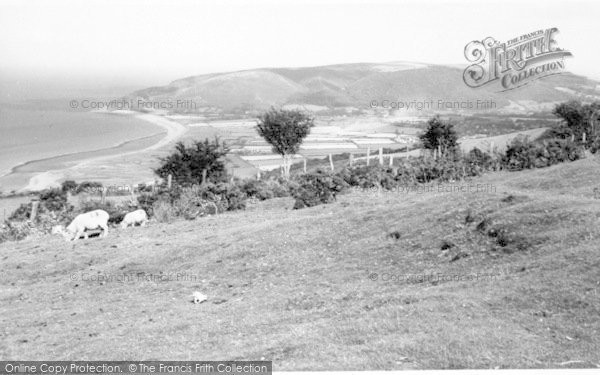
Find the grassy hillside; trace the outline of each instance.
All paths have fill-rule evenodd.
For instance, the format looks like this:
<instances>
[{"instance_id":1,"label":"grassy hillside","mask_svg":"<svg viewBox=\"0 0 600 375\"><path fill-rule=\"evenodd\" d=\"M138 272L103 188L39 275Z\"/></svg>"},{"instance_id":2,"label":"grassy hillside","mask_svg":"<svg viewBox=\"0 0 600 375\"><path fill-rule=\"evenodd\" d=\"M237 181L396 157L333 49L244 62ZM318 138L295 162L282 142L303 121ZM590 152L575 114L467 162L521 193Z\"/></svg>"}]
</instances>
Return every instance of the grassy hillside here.
<instances>
[{"instance_id":1,"label":"grassy hillside","mask_svg":"<svg viewBox=\"0 0 600 375\"><path fill-rule=\"evenodd\" d=\"M142 98L152 101L192 100L204 114L210 113L247 115L247 111L263 110L272 106L288 104L325 106L331 109L348 106L368 111L370 101L423 101L436 100L473 102L489 100L494 101L499 109L511 108L510 113L522 113L538 110L553 103L572 99L587 100L597 100L600 95L595 81L569 73L557 75L534 81L520 89L499 93L497 88L486 86L474 90L463 83L463 70L457 67L403 62L344 64L326 66L295 68L269 68L202 75L177 80L164 87L154 87L136 91L130 95L135 98ZM434 113L444 108L431 109ZM480 112L490 113L486 108Z\"/></svg>"},{"instance_id":2,"label":"grassy hillside","mask_svg":"<svg viewBox=\"0 0 600 375\"><path fill-rule=\"evenodd\" d=\"M382 192L356 191L339 197L336 203L293 212L290 199L267 200L243 212L126 230L113 229L107 238L67 243L53 236L0 245L3 272L0 278L0 357L34 359L273 359L275 370L305 370L566 367L600 367L600 250L600 200L594 199L593 189L600 186L599 163L595 158L533 171L493 173L472 181L489 191L476 193L444 192ZM190 301L195 290L208 294L208 301L197 306ZM95 274L120 280L89 281ZM160 275L172 275L169 281L147 281Z\"/></svg>"}]
</instances>

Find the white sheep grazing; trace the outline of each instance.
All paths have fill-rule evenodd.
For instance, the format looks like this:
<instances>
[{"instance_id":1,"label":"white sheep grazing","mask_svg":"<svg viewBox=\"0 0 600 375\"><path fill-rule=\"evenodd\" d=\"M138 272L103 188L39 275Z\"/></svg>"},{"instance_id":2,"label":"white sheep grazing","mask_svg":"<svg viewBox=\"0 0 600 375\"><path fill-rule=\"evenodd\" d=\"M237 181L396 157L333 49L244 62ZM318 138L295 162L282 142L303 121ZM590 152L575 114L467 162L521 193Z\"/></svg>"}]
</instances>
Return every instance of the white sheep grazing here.
<instances>
[{"instance_id":1,"label":"white sheep grazing","mask_svg":"<svg viewBox=\"0 0 600 375\"><path fill-rule=\"evenodd\" d=\"M106 237L108 233L108 226L109 214L103 210L94 210L77 216L66 228L66 230L61 230L62 234L66 241L71 241L79 239L83 234L85 239L88 239L88 234L84 231L89 230L93 230L99 228L103 230L102 236Z\"/></svg>"},{"instance_id":2,"label":"white sheep grazing","mask_svg":"<svg viewBox=\"0 0 600 375\"><path fill-rule=\"evenodd\" d=\"M140 209L135 211L127 213L122 221L120 225L122 229L126 228L130 225L134 226L138 224L144 227L148 221L148 217L146 213L143 209Z\"/></svg>"}]
</instances>

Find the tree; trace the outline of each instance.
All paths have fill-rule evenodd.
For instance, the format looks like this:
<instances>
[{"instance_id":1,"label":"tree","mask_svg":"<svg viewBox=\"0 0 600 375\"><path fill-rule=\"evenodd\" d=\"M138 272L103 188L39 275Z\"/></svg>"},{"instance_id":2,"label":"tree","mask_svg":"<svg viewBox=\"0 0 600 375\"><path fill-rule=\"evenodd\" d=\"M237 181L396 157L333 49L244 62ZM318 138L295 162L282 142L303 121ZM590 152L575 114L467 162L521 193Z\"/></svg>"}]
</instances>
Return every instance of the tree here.
<instances>
[{"instance_id":1,"label":"tree","mask_svg":"<svg viewBox=\"0 0 600 375\"><path fill-rule=\"evenodd\" d=\"M153 171L161 178L166 179L170 173L174 181L182 185L189 185L201 182L203 177L203 173L206 173L206 181L219 182L226 180L226 171L224 158L230 150L224 142L220 142L218 138L214 140L194 141L191 146L187 146L182 142L178 142L175 146L175 151L170 155L161 159L161 166Z\"/></svg>"},{"instance_id":2,"label":"tree","mask_svg":"<svg viewBox=\"0 0 600 375\"><path fill-rule=\"evenodd\" d=\"M458 136L451 123L442 121L438 115L428 121L426 131L418 136L419 137L425 149L436 150L439 146L443 153L454 152L458 145Z\"/></svg>"},{"instance_id":3,"label":"tree","mask_svg":"<svg viewBox=\"0 0 600 375\"><path fill-rule=\"evenodd\" d=\"M567 126L577 141L583 140L583 133L586 133L588 141L591 141L593 135L592 133L598 129L592 129L592 121L596 120L597 122L598 113L600 113L600 103L596 102L589 104L583 104L574 100L556 105L552 111L553 114L562 120L562 126ZM558 134L560 126L557 131Z\"/></svg>"},{"instance_id":4,"label":"tree","mask_svg":"<svg viewBox=\"0 0 600 375\"><path fill-rule=\"evenodd\" d=\"M257 133L262 137L272 146L273 152L283 156L283 162L284 176L288 179L291 165L291 158L298 152L305 137L310 133L310 129L314 126L314 118L306 113L296 110L288 110L271 108L270 110L258 117Z\"/></svg>"}]
</instances>

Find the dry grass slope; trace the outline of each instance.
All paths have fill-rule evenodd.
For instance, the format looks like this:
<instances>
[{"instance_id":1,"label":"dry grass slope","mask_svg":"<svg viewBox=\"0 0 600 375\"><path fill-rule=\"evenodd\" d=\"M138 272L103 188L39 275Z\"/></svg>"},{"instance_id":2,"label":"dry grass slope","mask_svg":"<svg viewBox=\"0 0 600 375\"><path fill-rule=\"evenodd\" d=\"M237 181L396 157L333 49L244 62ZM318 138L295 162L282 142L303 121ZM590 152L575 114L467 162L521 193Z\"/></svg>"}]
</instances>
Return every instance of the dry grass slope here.
<instances>
[{"instance_id":1,"label":"dry grass slope","mask_svg":"<svg viewBox=\"0 0 600 375\"><path fill-rule=\"evenodd\" d=\"M293 202L285 199L266 201L243 212L124 231L113 229L108 238L68 244L57 238L0 244L0 256L3 272L0 279L0 358L9 359L272 359L276 370L299 370L568 367L600 367L600 250L600 201L593 198L593 188L600 186L599 161L590 159L540 170L491 174L472 182L495 185L495 193L383 193L355 192L339 197L337 203L296 211L289 210ZM189 280L154 282L124 281L84 282L81 275L156 275L185 272ZM462 281L412 278L407 282L386 280L392 275L417 275L421 274L468 275ZM194 289L207 293L210 300L198 306L190 303Z\"/></svg>"}]
</instances>

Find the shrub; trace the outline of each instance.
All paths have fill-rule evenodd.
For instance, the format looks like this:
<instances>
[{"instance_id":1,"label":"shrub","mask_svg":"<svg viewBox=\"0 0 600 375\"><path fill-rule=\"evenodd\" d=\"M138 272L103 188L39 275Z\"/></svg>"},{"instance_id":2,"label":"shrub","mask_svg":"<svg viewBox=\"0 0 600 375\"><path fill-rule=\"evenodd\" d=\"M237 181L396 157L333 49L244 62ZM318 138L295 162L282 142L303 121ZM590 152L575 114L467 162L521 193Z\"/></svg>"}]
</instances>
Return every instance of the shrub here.
<instances>
[{"instance_id":1,"label":"shrub","mask_svg":"<svg viewBox=\"0 0 600 375\"><path fill-rule=\"evenodd\" d=\"M58 211L63 210L68 208L67 197L66 192L61 189L51 189L41 192L39 197L41 205L42 205L49 211Z\"/></svg>"},{"instance_id":2,"label":"shrub","mask_svg":"<svg viewBox=\"0 0 600 375\"><path fill-rule=\"evenodd\" d=\"M36 217L36 221L39 221L41 217L45 215L59 220L74 209L68 202L66 193L59 189L49 189L41 192L39 196L38 216ZM28 203L22 204L9 216L8 220L13 221L23 221L30 220L30 216L32 207L32 202Z\"/></svg>"},{"instance_id":3,"label":"shrub","mask_svg":"<svg viewBox=\"0 0 600 375\"><path fill-rule=\"evenodd\" d=\"M388 171L378 165L369 166L363 165L356 165L358 166L349 167L342 170L339 174L346 184L366 189L376 187L383 185L381 180L388 180L386 175Z\"/></svg>"},{"instance_id":4,"label":"shrub","mask_svg":"<svg viewBox=\"0 0 600 375\"><path fill-rule=\"evenodd\" d=\"M204 199L201 197L202 193L198 187L191 187L183 190L178 199L175 200L172 205L175 210L174 215L181 216L188 220L196 219L196 217L210 215L219 213L219 208L215 202Z\"/></svg>"},{"instance_id":5,"label":"shrub","mask_svg":"<svg viewBox=\"0 0 600 375\"><path fill-rule=\"evenodd\" d=\"M71 192L71 193L75 192L78 186L78 185L75 181L71 180L65 180L61 185L61 189L64 193Z\"/></svg>"},{"instance_id":6,"label":"shrub","mask_svg":"<svg viewBox=\"0 0 600 375\"><path fill-rule=\"evenodd\" d=\"M510 170L517 170L546 167L552 165L563 162L577 160L584 157L583 149L575 143L567 139L561 139L557 138L535 142L530 142L528 138L518 137L511 142L501 162Z\"/></svg>"},{"instance_id":7,"label":"shrub","mask_svg":"<svg viewBox=\"0 0 600 375\"><path fill-rule=\"evenodd\" d=\"M168 223L172 222L175 217L177 217L176 209L170 203L160 200L153 203L152 209L153 215L158 222Z\"/></svg>"},{"instance_id":8,"label":"shrub","mask_svg":"<svg viewBox=\"0 0 600 375\"><path fill-rule=\"evenodd\" d=\"M296 200L293 208L296 209L315 206L320 204L333 202L336 198L336 195L344 190L347 185L342 178L336 175L318 170L314 173L300 175L295 181L299 184L290 192Z\"/></svg>"},{"instance_id":9,"label":"shrub","mask_svg":"<svg viewBox=\"0 0 600 375\"><path fill-rule=\"evenodd\" d=\"M266 182L268 187L272 193L274 197L278 198L285 197L289 197L290 193L289 188L290 182L283 179L273 179Z\"/></svg>"},{"instance_id":10,"label":"shrub","mask_svg":"<svg viewBox=\"0 0 600 375\"><path fill-rule=\"evenodd\" d=\"M0 243L7 241L17 241L26 238L31 232L31 227L26 222L10 221L6 221L4 224L0 225Z\"/></svg>"},{"instance_id":11,"label":"shrub","mask_svg":"<svg viewBox=\"0 0 600 375\"><path fill-rule=\"evenodd\" d=\"M598 135L590 139L590 143L589 148L590 152L594 154L598 152L599 149L600 151L600 135Z\"/></svg>"},{"instance_id":12,"label":"shrub","mask_svg":"<svg viewBox=\"0 0 600 375\"><path fill-rule=\"evenodd\" d=\"M481 168L483 170L490 170L493 166L493 159L491 155L480 150L480 149L476 147L470 151L466 156L465 162L477 167Z\"/></svg>"},{"instance_id":13,"label":"shrub","mask_svg":"<svg viewBox=\"0 0 600 375\"><path fill-rule=\"evenodd\" d=\"M260 180L256 180L250 179L243 182L241 186L241 190L249 197L253 197L259 200L264 200L273 198L275 195L270 186L267 182Z\"/></svg>"},{"instance_id":14,"label":"shrub","mask_svg":"<svg viewBox=\"0 0 600 375\"><path fill-rule=\"evenodd\" d=\"M154 204L159 201L163 201L169 204L171 204L180 197L183 190L180 186L175 186L170 190L165 189L167 188L162 187L156 190L152 190L149 192L144 192L137 196L137 201L138 207L145 210L149 216L154 216Z\"/></svg>"}]
</instances>

